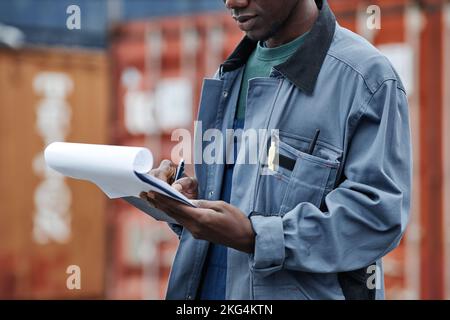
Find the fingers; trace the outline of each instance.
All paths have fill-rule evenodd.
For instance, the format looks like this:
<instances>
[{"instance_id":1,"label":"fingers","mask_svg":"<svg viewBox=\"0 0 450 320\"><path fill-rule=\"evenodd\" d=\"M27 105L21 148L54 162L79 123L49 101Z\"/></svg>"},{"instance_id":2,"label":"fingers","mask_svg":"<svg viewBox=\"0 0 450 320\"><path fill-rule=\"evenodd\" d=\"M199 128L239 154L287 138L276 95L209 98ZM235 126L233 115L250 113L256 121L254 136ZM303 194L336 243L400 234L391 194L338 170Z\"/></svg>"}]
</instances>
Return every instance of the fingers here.
<instances>
[{"instance_id":1,"label":"fingers","mask_svg":"<svg viewBox=\"0 0 450 320\"><path fill-rule=\"evenodd\" d=\"M193 199L197 198L198 190L198 183L196 179L192 177L185 177L176 181L172 186L173 187L178 191L182 193L186 196L191 199Z\"/></svg>"},{"instance_id":2,"label":"fingers","mask_svg":"<svg viewBox=\"0 0 450 320\"><path fill-rule=\"evenodd\" d=\"M150 171L149 174L155 177L168 183L172 182L173 179L176 173L177 167L174 163L169 160L166 159L161 162L159 167Z\"/></svg>"},{"instance_id":3,"label":"fingers","mask_svg":"<svg viewBox=\"0 0 450 320\"><path fill-rule=\"evenodd\" d=\"M197 189L198 185L198 183L196 179L192 177L184 177L174 182L173 186L178 189L178 185L180 185L182 189L186 190L193 189Z\"/></svg>"},{"instance_id":4,"label":"fingers","mask_svg":"<svg viewBox=\"0 0 450 320\"><path fill-rule=\"evenodd\" d=\"M182 184L175 182L172 186L174 189L180 192L182 192L183 188Z\"/></svg>"},{"instance_id":5,"label":"fingers","mask_svg":"<svg viewBox=\"0 0 450 320\"><path fill-rule=\"evenodd\" d=\"M145 192L141 192L139 195L140 198L144 200L147 200L147 193Z\"/></svg>"},{"instance_id":6,"label":"fingers","mask_svg":"<svg viewBox=\"0 0 450 320\"><path fill-rule=\"evenodd\" d=\"M199 212L197 212L198 209L191 207L169 197L160 194L155 192L148 192L148 196L155 204L157 208L165 212L174 217L181 217L194 219L198 217Z\"/></svg>"},{"instance_id":7,"label":"fingers","mask_svg":"<svg viewBox=\"0 0 450 320\"><path fill-rule=\"evenodd\" d=\"M192 203L199 208L208 209L210 209L219 212L223 212L226 208L228 204L226 202L222 201L217 201L199 200L192 200Z\"/></svg>"},{"instance_id":8,"label":"fingers","mask_svg":"<svg viewBox=\"0 0 450 320\"><path fill-rule=\"evenodd\" d=\"M141 199L148 202L150 206L154 207L155 209L156 207L156 206L153 199L149 197L147 192L141 192L139 196Z\"/></svg>"}]
</instances>

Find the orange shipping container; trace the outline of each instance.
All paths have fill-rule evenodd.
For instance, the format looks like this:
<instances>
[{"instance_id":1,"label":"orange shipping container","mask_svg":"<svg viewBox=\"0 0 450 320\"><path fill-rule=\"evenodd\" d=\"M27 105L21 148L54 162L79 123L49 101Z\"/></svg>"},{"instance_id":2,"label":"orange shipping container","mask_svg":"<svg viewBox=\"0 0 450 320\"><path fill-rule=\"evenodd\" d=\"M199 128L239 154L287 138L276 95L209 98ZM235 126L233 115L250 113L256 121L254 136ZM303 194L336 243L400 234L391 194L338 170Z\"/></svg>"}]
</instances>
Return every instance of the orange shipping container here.
<instances>
[{"instance_id":1,"label":"orange shipping container","mask_svg":"<svg viewBox=\"0 0 450 320\"><path fill-rule=\"evenodd\" d=\"M444 270L446 270L445 279L446 294L445 298L450 300L450 272L448 271L450 268L450 194L450 88L450 19L450 1L448 1L444 8L444 21L445 27L443 35L444 47L445 49L443 57L444 61L445 79L443 83L444 101L444 122L443 126L444 130L444 140L443 144L444 148L444 181L445 185L444 196L444 204L445 222L444 226L445 234L445 266Z\"/></svg>"},{"instance_id":2,"label":"orange shipping container","mask_svg":"<svg viewBox=\"0 0 450 320\"><path fill-rule=\"evenodd\" d=\"M54 50L26 50L16 51L1 49L0 54L0 203L0 298L101 298L104 294L105 280L106 236L105 216L106 204L104 195L93 185L86 182L67 179L46 168L43 158L43 151L46 145L54 141L67 141L91 143L107 143L108 97L108 63L105 55L101 53ZM70 275L81 275L78 279L72 278L67 281Z\"/></svg>"}]
</instances>

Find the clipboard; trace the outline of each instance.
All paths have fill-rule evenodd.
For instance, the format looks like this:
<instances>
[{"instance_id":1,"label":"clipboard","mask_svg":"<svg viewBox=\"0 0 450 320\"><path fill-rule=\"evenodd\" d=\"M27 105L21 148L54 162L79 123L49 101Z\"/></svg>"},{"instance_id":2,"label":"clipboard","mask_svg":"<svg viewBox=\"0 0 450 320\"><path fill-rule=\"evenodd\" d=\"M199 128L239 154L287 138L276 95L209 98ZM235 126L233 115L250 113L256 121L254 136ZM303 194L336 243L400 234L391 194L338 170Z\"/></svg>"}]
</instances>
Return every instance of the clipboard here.
<instances>
[{"instance_id":1,"label":"clipboard","mask_svg":"<svg viewBox=\"0 0 450 320\"><path fill-rule=\"evenodd\" d=\"M146 183L156 192L160 193L191 207L196 207L191 201L178 191L163 181L147 174L143 174L135 171L135 175L142 181Z\"/></svg>"},{"instance_id":2,"label":"clipboard","mask_svg":"<svg viewBox=\"0 0 450 320\"><path fill-rule=\"evenodd\" d=\"M141 192L155 191L191 207L196 207L188 198L165 182L148 174L153 165L153 156L149 149L138 147L101 145L59 142L55 142L47 146L44 153L46 164L52 169L68 177L89 181L95 184L111 199L121 198L157 220L172 223L178 223L165 213L153 207L146 201L140 198Z\"/></svg>"}]
</instances>

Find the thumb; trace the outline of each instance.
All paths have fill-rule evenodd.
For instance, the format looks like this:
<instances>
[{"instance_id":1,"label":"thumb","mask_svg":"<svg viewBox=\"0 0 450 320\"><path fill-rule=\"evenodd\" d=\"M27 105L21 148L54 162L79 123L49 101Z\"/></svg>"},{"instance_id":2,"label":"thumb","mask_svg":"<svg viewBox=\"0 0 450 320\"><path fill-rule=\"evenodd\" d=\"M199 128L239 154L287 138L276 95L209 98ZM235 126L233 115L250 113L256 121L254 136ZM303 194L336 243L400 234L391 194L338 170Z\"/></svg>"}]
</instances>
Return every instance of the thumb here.
<instances>
[{"instance_id":1,"label":"thumb","mask_svg":"<svg viewBox=\"0 0 450 320\"><path fill-rule=\"evenodd\" d=\"M224 211L226 207L226 203L222 201L218 201L200 200L193 200L192 203L199 208L206 209L210 209L218 212L222 212Z\"/></svg>"},{"instance_id":2,"label":"thumb","mask_svg":"<svg viewBox=\"0 0 450 320\"><path fill-rule=\"evenodd\" d=\"M189 177L184 177L174 182L172 185L176 190L181 192L182 190L187 191L192 190L196 190L198 185L197 181L195 178Z\"/></svg>"},{"instance_id":3,"label":"thumb","mask_svg":"<svg viewBox=\"0 0 450 320\"><path fill-rule=\"evenodd\" d=\"M211 207L211 201L203 200L191 200L191 201L196 207L206 209L210 209Z\"/></svg>"}]
</instances>

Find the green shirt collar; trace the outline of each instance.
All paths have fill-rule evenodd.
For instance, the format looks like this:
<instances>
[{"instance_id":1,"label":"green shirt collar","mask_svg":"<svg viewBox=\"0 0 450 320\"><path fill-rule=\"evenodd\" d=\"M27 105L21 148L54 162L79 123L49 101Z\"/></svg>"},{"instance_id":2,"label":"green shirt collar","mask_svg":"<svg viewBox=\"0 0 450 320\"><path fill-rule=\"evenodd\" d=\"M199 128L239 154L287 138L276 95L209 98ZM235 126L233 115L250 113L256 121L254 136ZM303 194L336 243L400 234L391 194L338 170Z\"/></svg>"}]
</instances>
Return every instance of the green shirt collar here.
<instances>
[{"instance_id":1,"label":"green shirt collar","mask_svg":"<svg viewBox=\"0 0 450 320\"><path fill-rule=\"evenodd\" d=\"M260 60L269 61L278 60L286 58L294 54L298 49L303 42L304 42L305 38L309 32L306 33L293 40L290 42L277 47L271 48L266 47L263 42L258 42L258 44L255 53L255 57Z\"/></svg>"}]
</instances>

